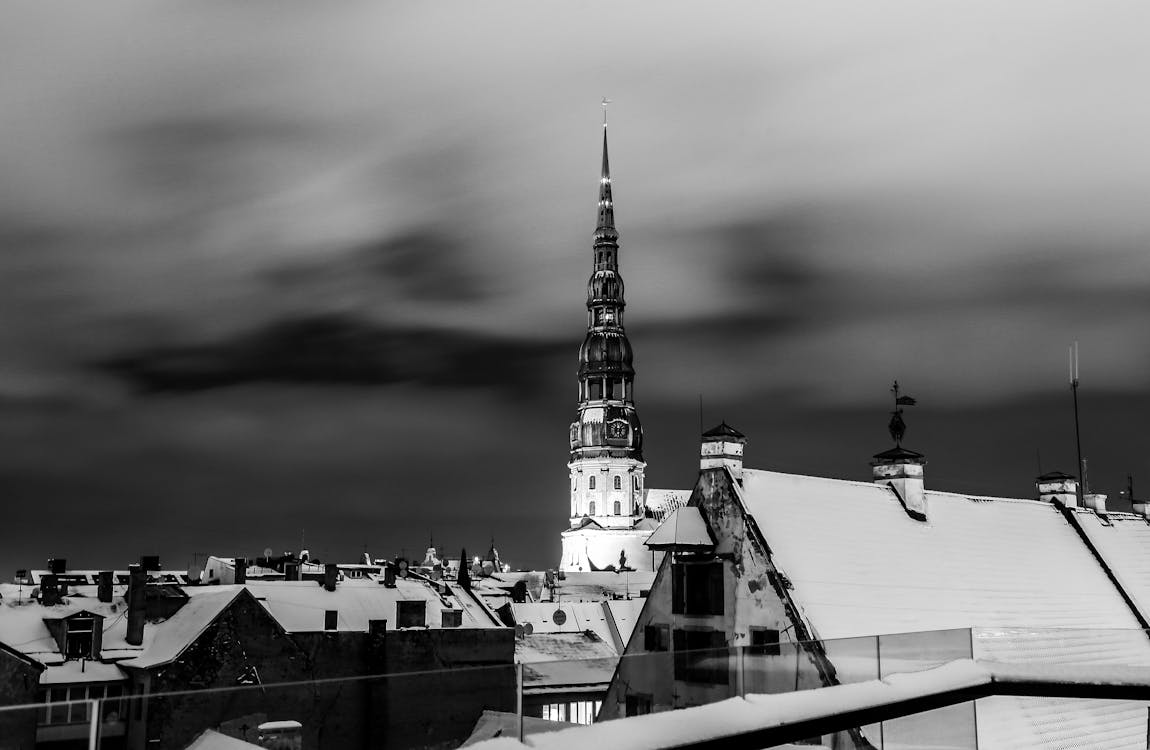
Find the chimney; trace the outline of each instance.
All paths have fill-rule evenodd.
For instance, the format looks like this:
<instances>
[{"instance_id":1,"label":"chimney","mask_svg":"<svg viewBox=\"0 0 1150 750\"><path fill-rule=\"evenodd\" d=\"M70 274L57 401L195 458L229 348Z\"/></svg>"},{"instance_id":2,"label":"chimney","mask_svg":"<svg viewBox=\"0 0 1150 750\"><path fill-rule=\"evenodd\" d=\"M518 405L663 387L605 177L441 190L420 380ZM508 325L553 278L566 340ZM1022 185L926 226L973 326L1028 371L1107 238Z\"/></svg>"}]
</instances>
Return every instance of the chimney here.
<instances>
[{"instance_id":1,"label":"chimney","mask_svg":"<svg viewBox=\"0 0 1150 750\"><path fill-rule=\"evenodd\" d=\"M395 568L389 563L385 563L384 570L384 578L383 583L386 587L393 588L396 586L396 579Z\"/></svg>"},{"instance_id":2,"label":"chimney","mask_svg":"<svg viewBox=\"0 0 1150 750\"><path fill-rule=\"evenodd\" d=\"M1142 517L1145 519L1150 520L1150 503L1138 501L1132 503L1133 513Z\"/></svg>"},{"instance_id":3,"label":"chimney","mask_svg":"<svg viewBox=\"0 0 1150 750\"><path fill-rule=\"evenodd\" d=\"M284 564L284 569L285 581L300 581L300 568L299 563L292 561L286 561Z\"/></svg>"},{"instance_id":4,"label":"chimney","mask_svg":"<svg viewBox=\"0 0 1150 750\"><path fill-rule=\"evenodd\" d=\"M1106 503L1108 495L1105 494L1091 493L1084 495L1083 499L1085 507L1090 509L1101 515L1107 514Z\"/></svg>"},{"instance_id":5,"label":"chimney","mask_svg":"<svg viewBox=\"0 0 1150 750\"><path fill-rule=\"evenodd\" d=\"M99 601L105 603L110 603L113 599L113 571L100 571L97 575L97 596Z\"/></svg>"},{"instance_id":6,"label":"chimney","mask_svg":"<svg viewBox=\"0 0 1150 750\"><path fill-rule=\"evenodd\" d=\"M336 588L338 573L338 568L336 563L326 563L324 570L324 588L330 592L334 592Z\"/></svg>"},{"instance_id":7,"label":"chimney","mask_svg":"<svg viewBox=\"0 0 1150 750\"><path fill-rule=\"evenodd\" d=\"M67 562L65 558L51 558L48 560L49 572L57 576L66 572L67 568Z\"/></svg>"},{"instance_id":8,"label":"chimney","mask_svg":"<svg viewBox=\"0 0 1150 750\"><path fill-rule=\"evenodd\" d=\"M892 449L874 455L874 459L871 463L873 483L889 487L899 499L908 515L917 520L923 521L927 520L925 500L924 477L925 456L914 451L897 446Z\"/></svg>"},{"instance_id":9,"label":"chimney","mask_svg":"<svg viewBox=\"0 0 1150 750\"><path fill-rule=\"evenodd\" d=\"M127 625L126 643L136 646L142 645L146 613L146 599L147 573L141 565L134 564L129 566L129 579Z\"/></svg>"},{"instance_id":10,"label":"chimney","mask_svg":"<svg viewBox=\"0 0 1150 750\"><path fill-rule=\"evenodd\" d=\"M705 470L726 467L734 479L741 484L743 473L743 458L744 448L747 441L744 435L728 425L724 422L702 434L700 469Z\"/></svg>"},{"instance_id":11,"label":"chimney","mask_svg":"<svg viewBox=\"0 0 1150 750\"><path fill-rule=\"evenodd\" d=\"M42 605L47 606L53 606L60 603L61 600L56 573L47 573L40 576L40 600Z\"/></svg>"},{"instance_id":12,"label":"chimney","mask_svg":"<svg viewBox=\"0 0 1150 750\"><path fill-rule=\"evenodd\" d=\"M239 584L246 584L246 576L247 562L246 558L238 557L234 559L234 583Z\"/></svg>"},{"instance_id":13,"label":"chimney","mask_svg":"<svg viewBox=\"0 0 1150 750\"><path fill-rule=\"evenodd\" d=\"M1054 503L1066 508L1073 508L1078 506L1078 482L1074 476L1056 471L1039 476L1036 480L1036 484L1039 500Z\"/></svg>"},{"instance_id":14,"label":"chimney","mask_svg":"<svg viewBox=\"0 0 1150 750\"><path fill-rule=\"evenodd\" d=\"M160 559L159 555L142 555L140 559L141 566L145 572L158 572L161 568Z\"/></svg>"}]
</instances>

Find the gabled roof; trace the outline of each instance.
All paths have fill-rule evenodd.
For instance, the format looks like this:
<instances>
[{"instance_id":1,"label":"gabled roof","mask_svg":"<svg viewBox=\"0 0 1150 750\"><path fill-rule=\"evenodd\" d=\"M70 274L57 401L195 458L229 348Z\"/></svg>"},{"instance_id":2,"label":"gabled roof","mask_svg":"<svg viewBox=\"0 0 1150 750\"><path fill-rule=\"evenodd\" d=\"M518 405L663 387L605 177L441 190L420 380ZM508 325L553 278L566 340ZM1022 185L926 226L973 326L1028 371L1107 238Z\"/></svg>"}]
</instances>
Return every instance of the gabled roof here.
<instances>
[{"instance_id":1,"label":"gabled roof","mask_svg":"<svg viewBox=\"0 0 1150 750\"><path fill-rule=\"evenodd\" d=\"M836 660L837 638L975 627L973 641L957 647L973 651L973 657L1009 662L1072 665L1150 665L1150 639L1096 558L1058 506L1033 500L971 496L926 490L927 522L913 521L888 487L872 484L744 469L742 486L731 483L772 553L775 564L793 588L790 595L815 635L824 641L829 659ZM993 747L1071 747L1086 741L1094 748L1122 748L1145 742L1146 708L1136 703L1000 696L980 701L977 724L980 742ZM1119 557L1120 536L1142 534L1136 530L1114 534L1113 554ZM1142 554L1129 549L1124 555L1139 561Z\"/></svg>"},{"instance_id":2,"label":"gabled roof","mask_svg":"<svg viewBox=\"0 0 1150 750\"><path fill-rule=\"evenodd\" d=\"M242 586L222 586L198 590L176 613L161 623L152 624L144 628L145 637L144 650L140 656L120 662L121 666L129 668L150 668L166 664L174 660L203 634L206 629L240 596L249 596Z\"/></svg>"},{"instance_id":3,"label":"gabled roof","mask_svg":"<svg viewBox=\"0 0 1150 750\"><path fill-rule=\"evenodd\" d=\"M453 584L448 586L453 594L440 596L431 584L421 580L397 578L395 588L382 585L374 578L361 579L347 579L338 585L335 591L328 591L314 581L248 582L247 587L287 632L312 632L325 630L325 611L337 611L337 630L367 632L370 620L386 620L389 631L396 629L398 601L425 601L425 620L427 628L438 629L442 627L442 612L447 609L462 610L462 628L482 628L503 627L487 613L483 605Z\"/></svg>"},{"instance_id":4,"label":"gabled roof","mask_svg":"<svg viewBox=\"0 0 1150 750\"><path fill-rule=\"evenodd\" d=\"M630 637L645 600L640 599L586 602L572 601L517 603L509 604L516 624L531 625L533 634L594 632L603 642L614 644L617 638L621 643L616 650L620 652ZM562 617L556 618L556 612L563 612Z\"/></svg>"},{"instance_id":5,"label":"gabled roof","mask_svg":"<svg viewBox=\"0 0 1150 750\"><path fill-rule=\"evenodd\" d=\"M584 688L605 689L611 679L620 657L613 645L604 641L592 632L534 634L516 639L515 660L524 665L524 691L533 693Z\"/></svg>"},{"instance_id":6,"label":"gabled roof","mask_svg":"<svg viewBox=\"0 0 1150 750\"><path fill-rule=\"evenodd\" d=\"M1109 512L1104 519L1092 511L1080 508L1068 511L1097 551L1105 564L1141 615L1144 621L1150 621L1150 524L1143 517L1129 513Z\"/></svg>"},{"instance_id":7,"label":"gabled roof","mask_svg":"<svg viewBox=\"0 0 1150 750\"><path fill-rule=\"evenodd\" d=\"M648 548L654 550L705 551L713 549L715 545L713 537L697 506L685 506L675 510L669 518L651 534L645 543Z\"/></svg>"}]
</instances>

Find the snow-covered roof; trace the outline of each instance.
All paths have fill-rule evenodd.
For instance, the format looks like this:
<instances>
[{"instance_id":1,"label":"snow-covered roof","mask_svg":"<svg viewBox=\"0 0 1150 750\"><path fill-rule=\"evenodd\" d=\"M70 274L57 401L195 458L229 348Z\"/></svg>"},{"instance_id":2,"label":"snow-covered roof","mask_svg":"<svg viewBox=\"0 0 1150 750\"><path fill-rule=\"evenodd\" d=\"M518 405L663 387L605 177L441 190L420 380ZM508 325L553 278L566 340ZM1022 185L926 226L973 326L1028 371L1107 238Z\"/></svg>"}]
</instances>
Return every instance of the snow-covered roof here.
<instances>
[{"instance_id":1,"label":"snow-covered roof","mask_svg":"<svg viewBox=\"0 0 1150 750\"><path fill-rule=\"evenodd\" d=\"M644 507L649 514L661 521L676 509L686 504L691 495L691 490L684 490L651 488L644 491Z\"/></svg>"},{"instance_id":2,"label":"snow-covered roof","mask_svg":"<svg viewBox=\"0 0 1150 750\"><path fill-rule=\"evenodd\" d=\"M676 549L681 551L698 550L711 550L714 546L714 540L698 508L694 506L685 506L677 509L655 530L645 543L649 549L660 550Z\"/></svg>"},{"instance_id":3,"label":"snow-covered roof","mask_svg":"<svg viewBox=\"0 0 1150 750\"><path fill-rule=\"evenodd\" d=\"M89 682L112 682L123 681L128 676L118 665L88 660L71 660L59 665L46 667L39 680L39 685L75 684Z\"/></svg>"},{"instance_id":4,"label":"snow-covered roof","mask_svg":"<svg viewBox=\"0 0 1150 750\"><path fill-rule=\"evenodd\" d=\"M524 665L524 686L526 692L537 693L565 689L592 688L603 690L611 682L619 657L618 652L613 644L605 641L592 632L574 633L537 633L516 639L515 659Z\"/></svg>"},{"instance_id":5,"label":"snow-covered roof","mask_svg":"<svg viewBox=\"0 0 1150 750\"><path fill-rule=\"evenodd\" d=\"M462 610L462 628L500 627L478 602L453 584L449 586L451 595L439 594L432 585L421 580L397 578L395 588L385 586L373 578L361 579L345 579L332 592L313 581L247 582L247 589L258 598L287 632L323 631L325 627L325 611L337 611L337 630L366 632L370 620L386 620L388 629L397 629L397 603L401 601L421 601L426 603L425 624L430 629L442 628L442 611L447 610Z\"/></svg>"},{"instance_id":6,"label":"snow-covered roof","mask_svg":"<svg viewBox=\"0 0 1150 750\"><path fill-rule=\"evenodd\" d=\"M794 586L793 596L822 639L968 627L1023 628L1132 629L1140 625L1087 547L1054 504L1032 500L974 497L927 490L927 522L912 519L890 489L874 484L744 469L742 497L773 553L776 564Z\"/></svg>"},{"instance_id":7,"label":"snow-covered roof","mask_svg":"<svg viewBox=\"0 0 1150 750\"><path fill-rule=\"evenodd\" d=\"M639 598L644 591L649 591L656 574L652 571L626 571L619 573L608 571L575 572L569 571L564 573L562 578L555 581L555 592L565 601L574 601L579 600L596 602L615 597L626 598Z\"/></svg>"},{"instance_id":8,"label":"snow-covered roof","mask_svg":"<svg viewBox=\"0 0 1150 750\"><path fill-rule=\"evenodd\" d=\"M484 710L471 734L461 747L468 747L477 743L499 737L517 737L520 718L515 712L507 712ZM522 716L524 735L549 732L580 726L573 723L552 721L530 716Z\"/></svg>"},{"instance_id":9,"label":"snow-covered roof","mask_svg":"<svg viewBox=\"0 0 1150 750\"><path fill-rule=\"evenodd\" d=\"M511 603L512 613L517 624L530 625L533 634L554 633L581 633L587 631L595 633L602 641L612 644L618 639L622 645L617 649L620 653L630 637L644 602L641 598L629 600L610 600L598 602L573 602L569 601L551 602ZM562 616L557 618L556 613L562 611Z\"/></svg>"},{"instance_id":10,"label":"snow-covered roof","mask_svg":"<svg viewBox=\"0 0 1150 750\"><path fill-rule=\"evenodd\" d=\"M1104 518L1089 510L1077 509L1072 511L1074 519L1089 539L1119 584L1137 608L1144 620L1150 621L1150 523L1139 515L1111 512Z\"/></svg>"},{"instance_id":11,"label":"snow-covered roof","mask_svg":"<svg viewBox=\"0 0 1150 750\"><path fill-rule=\"evenodd\" d=\"M794 589L789 593L817 637L824 639L973 627L973 657L1007 662L1096 665L1105 664L1150 665L1150 640L1098 561L1058 507L1035 500L977 497L927 490L925 496L927 521L911 519L891 489L873 484L744 469L741 498L772 551L775 564ZM1054 747L1059 738L1078 741L1102 724L1109 726L1105 741L1094 741L1091 747L1127 747L1145 740L1145 706L1109 701L998 697L979 703L978 735L994 746ZM830 642L827 651L833 662L836 644Z\"/></svg>"},{"instance_id":12,"label":"snow-covered roof","mask_svg":"<svg viewBox=\"0 0 1150 750\"><path fill-rule=\"evenodd\" d=\"M228 736L211 729L206 729L184 750L250 750L261 746Z\"/></svg>"},{"instance_id":13,"label":"snow-covered roof","mask_svg":"<svg viewBox=\"0 0 1150 750\"><path fill-rule=\"evenodd\" d=\"M194 594L169 618L159 623L153 623L144 628L144 650L139 656L120 662L123 667L148 668L168 663L174 660L198 638L207 628L242 592L244 586L222 586L206 588L189 588L188 593Z\"/></svg>"}]
</instances>

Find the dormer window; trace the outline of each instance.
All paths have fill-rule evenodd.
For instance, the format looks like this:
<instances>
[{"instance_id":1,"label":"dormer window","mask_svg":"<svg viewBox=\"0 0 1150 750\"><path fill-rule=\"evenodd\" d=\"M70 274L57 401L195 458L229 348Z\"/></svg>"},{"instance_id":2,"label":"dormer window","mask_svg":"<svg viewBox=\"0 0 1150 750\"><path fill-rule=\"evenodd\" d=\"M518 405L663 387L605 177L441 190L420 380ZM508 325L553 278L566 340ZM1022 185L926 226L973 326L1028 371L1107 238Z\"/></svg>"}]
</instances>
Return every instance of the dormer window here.
<instances>
[{"instance_id":1,"label":"dormer window","mask_svg":"<svg viewBox=\"0 0 1150 750\"><path fill-rule=\"evenodd\" d=\"M92 617L75 617L66 620L65 643L64 655L67 659L80 658L90 659L95 658L94 650L95 640L96 619Z\"/></svg>"}]
</instances>

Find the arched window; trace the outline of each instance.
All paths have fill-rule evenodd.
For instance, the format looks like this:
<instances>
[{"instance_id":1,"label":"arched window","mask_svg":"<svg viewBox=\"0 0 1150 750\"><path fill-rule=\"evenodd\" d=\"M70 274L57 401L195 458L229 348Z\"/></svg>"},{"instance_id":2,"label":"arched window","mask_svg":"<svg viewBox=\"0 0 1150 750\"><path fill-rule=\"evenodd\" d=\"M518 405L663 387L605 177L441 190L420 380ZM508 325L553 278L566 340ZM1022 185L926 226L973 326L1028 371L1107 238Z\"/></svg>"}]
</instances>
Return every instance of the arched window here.
<instances>
[{"instance_id":1,"label":"arched window","mask_svg":"<svg viewBox=\"0 0 1150 750\"><path fill-rule=\"evenodd\" d=\"M594 475L589 477L588 488L593 491L596 487L596 479Z\"/></svg>"},{"instance_id":2,"label":"arched window","mask_svg":"<svg viewBox=\"0 0 1150 750\"><path fill-rule=\"evenodd\" d=\"M634 490L638 491L639 489L639 479L637 475L633 477L633 486Z\"/></svg>"},{"instance_id":3,"label":"arched window","mask_svg":"<svg viewBox=\"0 0 1150 750\"><path fill-rule=\"evenodd\" d=\"M615 490L620 490L622 481L620 475L616 475L613 482Z\"/></svg>"},{"instance_id":4,"label":"arched window","mask_svg":"<svg viewBox=\"0 0 1150 750\"><path fill-rule=\"evenodd\" d=\"M589 501L588 512L589 515L594 516L596 511L596 506L595 501Z\"/></svg>"},{"instance_id":5,"label":"arched window","mask_svg":"<svg viewBox=\"0 0 1150 750\"><path fill-rule=\"evenodd\" d=\"M621 502L617 500L614 503L614 515L621 515Z\"/></svg>"}]
</instances>

